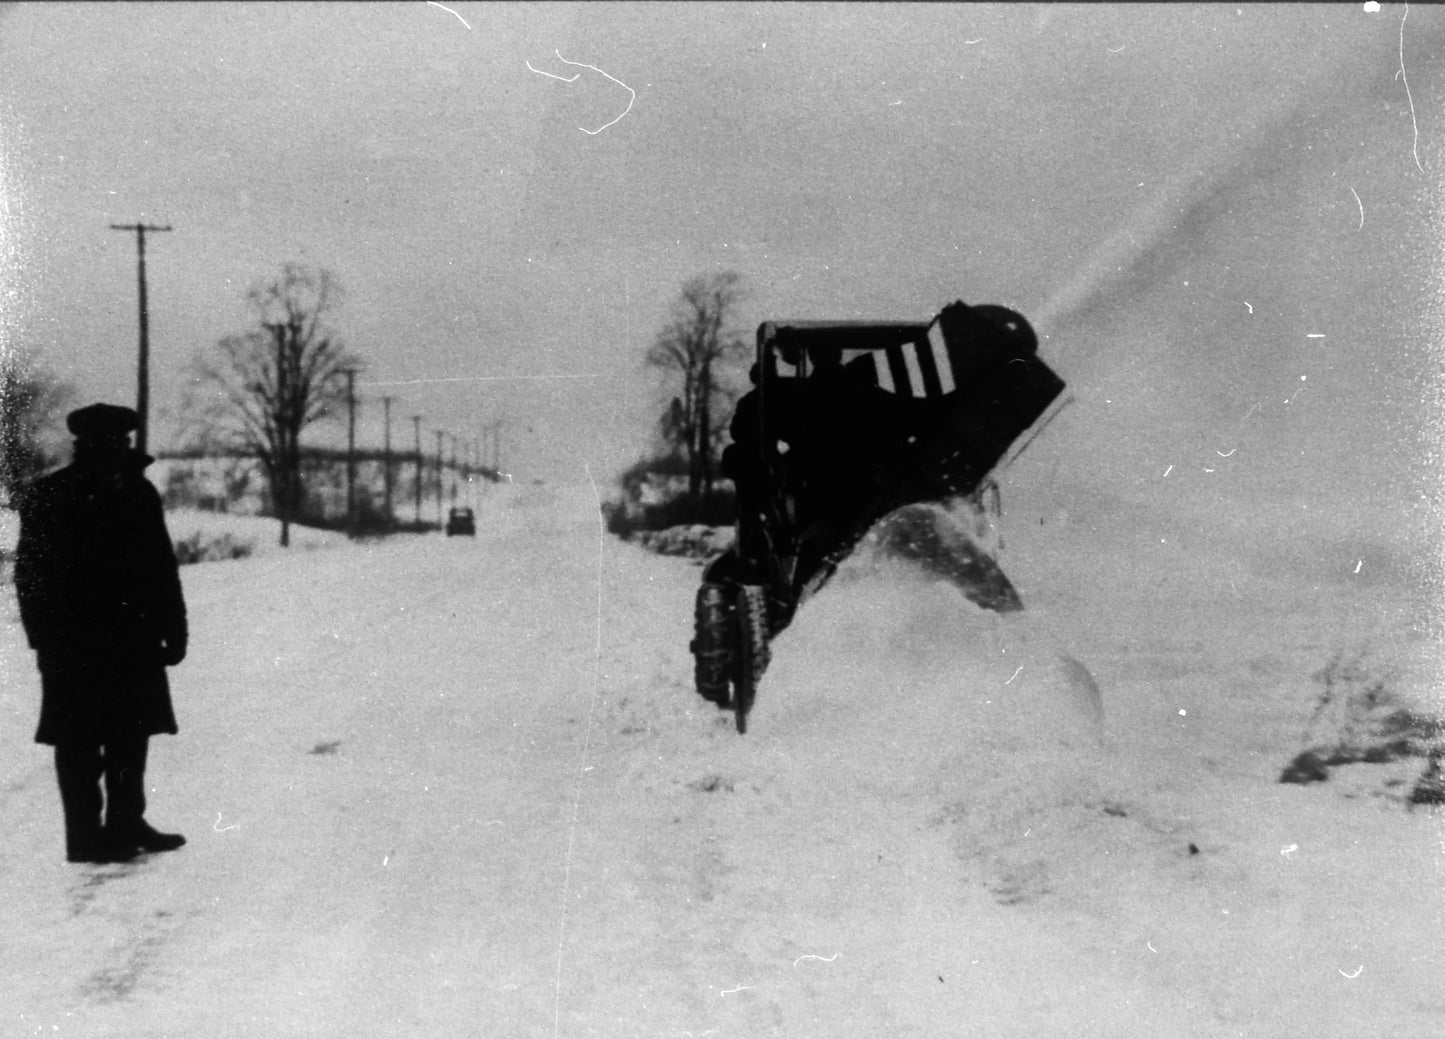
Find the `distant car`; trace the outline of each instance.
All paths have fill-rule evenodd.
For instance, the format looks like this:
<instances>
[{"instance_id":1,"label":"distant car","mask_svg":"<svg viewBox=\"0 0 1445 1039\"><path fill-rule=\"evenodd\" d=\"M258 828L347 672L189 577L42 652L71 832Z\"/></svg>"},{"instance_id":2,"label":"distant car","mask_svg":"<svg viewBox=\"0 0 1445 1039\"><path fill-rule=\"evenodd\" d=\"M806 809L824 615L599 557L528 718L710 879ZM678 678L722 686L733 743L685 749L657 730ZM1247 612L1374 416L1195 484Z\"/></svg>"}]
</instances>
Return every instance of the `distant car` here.
<instances>
[{"instance_id":1,"label":"distant car","mask_svg":"<svg viewBox=\"0 0 1445 1039\"><path fill-rule=\"evenodd\" d=\"M447 536L460 535L476 536L475 523L473 510L469 508L453 508L449 512L445 530Z\"/></svg>"}]
</instances>

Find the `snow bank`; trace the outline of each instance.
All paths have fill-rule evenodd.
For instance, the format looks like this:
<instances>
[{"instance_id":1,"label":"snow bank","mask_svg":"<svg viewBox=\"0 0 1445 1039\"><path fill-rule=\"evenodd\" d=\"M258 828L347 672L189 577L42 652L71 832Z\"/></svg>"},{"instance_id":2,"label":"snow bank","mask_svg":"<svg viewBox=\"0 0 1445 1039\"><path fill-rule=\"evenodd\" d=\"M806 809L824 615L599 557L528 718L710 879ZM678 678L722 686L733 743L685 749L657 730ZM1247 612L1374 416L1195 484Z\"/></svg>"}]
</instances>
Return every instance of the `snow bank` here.
<instances>
[{"instance_id":1,"label":"snow bank","mask_svg":"<svg viewBox=\"0 0 1445 1039\"><path fill-rule=\"evenodd\" d=\"M225 539L236 545L246 547L246 555L268 556L282 550L279 544L281 523L276 519L242 514L219 513L190 509L177 509L167 511L166 520L173 542L204 545ZM344 533L294 524L290 528L290 549L308 550L340 547L350 541Z\"/></svg>"},{"instance_id":2,"label":"snow bank","mask_svg":"<svg viewBox=\"0 0 1445 1039\"><path fill-rule=\"evenodd\" d=\"M974 606L954 584L931 577L912 564L875 558L852 560L775 642L773 662L763 682L749 731L784 732L796 755L810 763L805 780L825 797L840 789L860 790L887 799L932 804L933 823L957 825L969 856L996 856L1052 812L1096 814L1108 798L1104 782L1104 704L1099 686L1088 668L1024 615L1003 616Z\"/></svg>"},{"instance_id":3,"label":"snow bank","mask_svg":"<svg viewBox=\"0 0 1445 1039\"><path fill-rule=\"evenodd\" d=\"M950 746L988 741L1078 746L1096 741L1103 705L1084 668L1047 644L1026 623L1012 624L999 615L974 606L949 582L931 578L908 563L869 558L845 564L830 587L800 610L794 624L775 641L773 664L763 682L788 689L789 716L778 723L817 728L817 736L848 739L855 732L887 728L947 755Z\"/></svg>"},{"instance_id":4,"label":"snow bank","mask_svg":"<svg viewBox=\"0 0 1445 1039\"><path fill-rule=\"evenodd\" d=\"M220 513L191 509L173 509L166 512L167 527L174 543L189 541L202 545L224 539L248 548L246 555L268 555L279 549L280 522L272 518L235 513ZM308 549L340 546L349 542L345 534L296 524L291 524L291 548ZM19 536L19 519L16 511L0 509L0 557L12 556Z\"/></svg>"},{"instance_id":5,"label":"snow bank","mask_svg":"<svg viewBox=\"0 0 1445 1039\"><path fill-rule=\"evenodd\" d=\"M682 556L699 560L706 560L723 552L734 543L734 531L732 527L720 528L702 524L689 524L653 531L639 531L628 540L661 555Z\"/></svg>"}]
</instances>

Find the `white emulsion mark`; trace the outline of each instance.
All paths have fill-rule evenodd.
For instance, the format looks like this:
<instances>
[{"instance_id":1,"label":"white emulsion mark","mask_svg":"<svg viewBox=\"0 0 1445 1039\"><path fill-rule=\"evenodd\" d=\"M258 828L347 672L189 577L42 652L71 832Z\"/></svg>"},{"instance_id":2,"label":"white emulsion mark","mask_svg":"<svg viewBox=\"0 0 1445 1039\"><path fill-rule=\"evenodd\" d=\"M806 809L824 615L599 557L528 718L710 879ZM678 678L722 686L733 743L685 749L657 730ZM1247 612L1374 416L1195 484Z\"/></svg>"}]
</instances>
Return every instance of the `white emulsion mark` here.
<instances>
[{"instance_id":1,"label":"white emulsion mark","mask_svg":"<svg viewBox=\"0 0 1445 1039\"><path fill-rule=\"evenodd\" d=\"M431 6L437 7L454 15L470 32L472 28L460 14L454 10L434 0L427 0L427 3Z\"/></svg>"},{"instance_id":2,"label":"white emulsion mark","mask_svg":"<svg viewBox=\"0 0 1445 1039\"><path fill-rule=\"evenodd\" d=\"M1418 144L1419 134L1413 98L1409 86L1404 62L1403 39L1405 22L1408 17L1409 5L1406 1L1400 25L1399 38L1399 49L1400 67L1398 75L1403 82L1407 96L1411 113L1414 132L1414 140L1412 152L1417 168L1423 173L1423 167L1420 162L1418 151Z\"/></svg>"},{"instance_id":3,"label":"white emulsion mark","mask_svg":"<svg viewBox=\"0 0 1445 1039\"><path fill-rule=\"evenodd\" d=\"M559 50L553 50L559 60L567 64L590 69L628 90L630 97L627 108L617 117L595 130L589 130L584 127L578 127L581 131L590 135L596 135L619 121L630 112L637 95L635 90L616 78L597 67L589 64L571 61L561 56ZM534 67L527 60L526 64L530 71L569 83L574 82L580 77L580 73L568 78L543 71Z\"/></svg>"},{"instance_id":4,"label":"white emulsion mark","mask_svg":"<svg viewBox=\"0 0 1445 1039\"><path fill-rule=\"evenodd\" d=\"M793 965L796 967L801 962L812 960L829 963L833 962L839 957L840 953L835 953L830 957L824 957L813 954L806 954L799 957L795 960Z\"/></svg>"}]
</instances>

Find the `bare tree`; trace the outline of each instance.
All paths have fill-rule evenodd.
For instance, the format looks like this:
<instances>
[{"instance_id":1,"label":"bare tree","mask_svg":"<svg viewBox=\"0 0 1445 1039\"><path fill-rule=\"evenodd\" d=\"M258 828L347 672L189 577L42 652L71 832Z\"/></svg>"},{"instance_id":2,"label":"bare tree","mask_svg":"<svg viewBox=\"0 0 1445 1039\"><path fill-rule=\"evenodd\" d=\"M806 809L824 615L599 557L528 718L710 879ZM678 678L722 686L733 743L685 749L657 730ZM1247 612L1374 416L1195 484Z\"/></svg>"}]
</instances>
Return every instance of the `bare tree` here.
<instances>
[{"instance_id":1,"label":"bare tree","mask_svg":"<svg viewBox=\"0 0 1445 1039\"><path fill-rule=\"evenodd\" d=\"M0 484L10 501L25 483L46 471L57 459L55 452L47 448L44 436L56 428L58 416L73 395L73 390L36 362L34 358L17 351L6 351L0 358Z\"/></svg>"},{"instance_id":2,"label":"bare tree","mask_svg":"<svg viewBox=\"0 0 1445 1039\"><path fill-rule=\"evenodd\" d=\"M746 341L733 329L733 312L742 297L741 276L733 271L694 276L684 284L670 320L646 354L646 364L662 371L670 383L678 389L659 425L665 441L688 462L688 496L695 502L703 502L710 496L731 394L718 374L722 363L742 355Z\"/></svg>"},{"instance_id":3,"label":"bare tree","mask_svg":"<svg viewBox=\"0 0 1445 1039\"><path fill-rule=\"evenodd\" d=\"M243 451L258 459L266 478L274 511L281 521L280 545L289 546L289 529L303 499L300 438L303 431L347 402L346 369L360 366L327 324L341 291L328 271L314 272L298 264L286 264L277 278L256 283L246 297L258 327L220 340L211 359L198 359L188 408L194 421L193 436L201 446L222 446Z\"/></svg>"}]
</instances>

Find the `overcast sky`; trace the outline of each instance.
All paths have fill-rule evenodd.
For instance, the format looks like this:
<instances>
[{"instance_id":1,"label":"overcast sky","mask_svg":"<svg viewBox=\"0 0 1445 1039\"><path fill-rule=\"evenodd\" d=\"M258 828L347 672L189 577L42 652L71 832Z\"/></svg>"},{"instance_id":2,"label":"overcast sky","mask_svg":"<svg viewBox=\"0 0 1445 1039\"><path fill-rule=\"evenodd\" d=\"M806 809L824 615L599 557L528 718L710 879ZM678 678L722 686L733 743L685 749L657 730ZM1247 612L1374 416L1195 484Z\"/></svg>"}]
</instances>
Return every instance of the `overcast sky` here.
<instances>
[{"instance_id":1,"label":"overcast sky","mask_svg":"<svg viewBox=\"0 0 1445 1039\"><path fill-rule=\"evenodd\" d=\"M505 418L505 465L522 475L606 482L645 447L658 387L640 361L684 279L702 271L736 269L749 289L739 326L777 317L924 319L951 299L1012 304L1041 327L1045 356L1069 381L1076 400L1012 476L1026 497L1067 478L1137 501L1166 495L1198 506L1381 498L1396 516L1439 488L1438 431L1427 428L1440 368L1445 15L1431 6L1187 5L299 4L22 4L0 12L0 211L7 344L29 346L89 399L133 400L136 332L135 241L107 225L141 220L174 225L148 251L155 446L163 449L189 359L247 324L244 289L289 259L331 269L348 292L334 324L369 367L361 380L363 440L380 445L382 394L394 395L395 436L410 436L410 417L467 439Z\"/></svg>"}]
</instances>

